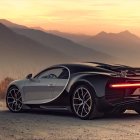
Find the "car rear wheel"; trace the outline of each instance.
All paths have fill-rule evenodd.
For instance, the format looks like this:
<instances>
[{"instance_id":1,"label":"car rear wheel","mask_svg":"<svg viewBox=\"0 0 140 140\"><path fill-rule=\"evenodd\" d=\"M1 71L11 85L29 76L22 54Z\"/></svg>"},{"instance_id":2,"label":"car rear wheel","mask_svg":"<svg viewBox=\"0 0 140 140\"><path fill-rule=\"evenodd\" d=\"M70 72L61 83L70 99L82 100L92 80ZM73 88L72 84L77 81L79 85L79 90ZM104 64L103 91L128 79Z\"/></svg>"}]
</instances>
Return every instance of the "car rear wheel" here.
<instances>
[{"instance_id":1,"label":"car rear wheel","mask_svg":"<svg viewBox=\"0 0 140 140\"><path fill-rule=\"evenodd\" d=\"M100 114L97 109L96 104L95 92L92 90L91 89L89 86L81 85L76 88L75 89L73 92L71 101L72 103L72 109L76 116L77 116L82 119L92 119L96 117L98 117L99 113Z\"/></svg>"},{"instance_id":2,"label":"car rear wheel","mask_svg":"<svg viewBox=\"0 0 140 140\"><path fill-rule=\"evenodd\" d=\"M6 98L6 103L9 110L13 112L17 113L22 111L22 105L23 107L22 101L22 97L20 92L18 88L16 87L12 87L8 90Z\"/></svg>"}]
</instances>

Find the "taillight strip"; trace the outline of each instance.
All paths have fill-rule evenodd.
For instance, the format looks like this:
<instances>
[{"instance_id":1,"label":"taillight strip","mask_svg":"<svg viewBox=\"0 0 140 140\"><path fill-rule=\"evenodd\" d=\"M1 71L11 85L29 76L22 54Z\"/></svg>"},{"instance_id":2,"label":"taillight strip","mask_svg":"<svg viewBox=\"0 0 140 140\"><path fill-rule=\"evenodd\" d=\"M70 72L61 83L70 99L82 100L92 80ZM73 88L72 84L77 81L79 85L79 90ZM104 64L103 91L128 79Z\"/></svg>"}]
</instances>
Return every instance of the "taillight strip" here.
<instances>
[{"instance_id":1,"label":"taillight strip","mask_svg":"<svg viewBox=\"0 0 140 140\"><path fill-rule=\"evenodd\" d=\"M119 88L132 87L140 87L140 83L122 83L118 84L111 84L110 87L115 88Z\"/></svg>"}]
</instances>

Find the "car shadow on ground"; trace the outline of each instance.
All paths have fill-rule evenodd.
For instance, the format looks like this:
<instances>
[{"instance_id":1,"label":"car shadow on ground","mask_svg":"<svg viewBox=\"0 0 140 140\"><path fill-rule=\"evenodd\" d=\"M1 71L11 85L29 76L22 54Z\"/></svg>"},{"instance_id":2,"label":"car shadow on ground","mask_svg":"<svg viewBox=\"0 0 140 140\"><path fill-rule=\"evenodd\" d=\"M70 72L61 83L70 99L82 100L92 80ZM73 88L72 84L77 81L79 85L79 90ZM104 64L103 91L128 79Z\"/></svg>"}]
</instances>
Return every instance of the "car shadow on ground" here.
<instances>
[{"instance_id":1,"label":"car shadow on ground","mask_svg":"<svg viewBox=\"0 0 140 140\"><path fill-rule=\"evenodd\" d=\"M58 111L52 110L54 111L50 110L43 110L35 109L33 110L25 110L24 112L20 113L13 113L7 110L0 111L0 114L4 114L7 115L5 114L10 115L8 114L12 115L12 114L14 115L19 114L17 115L21 114L25 116L26 114L27 116L34 115L38 116L42 115L40 116L45 116L45 115L49 118L48 116L53 117L64 117L68 119L69 118L70 118L78 120L77 119L81 120L78 118L72 113L68 111L60 111L56 110ZM136 113L133 111L131 112L127 111L127 112L121 115L117 116L107 115L109 116L104 116L97 118L93 119L96 120L101 120L99 121L104 120L140 120L140 115Z\"/></svg>"},{"instance_id":2,"label":"car shadow on ground","mask_svg":"<svg viewBox=\"0 0 140 140\"><path fill-rule=\"evenodd\" d=\"M68 111L60 111L56 110L58 111L52 110L54 111L50 110L40 110L37 109L33 110L26 110L20 114L33 115L44 115L42 116L48 115L46 116L60 117L75 118L77 119L77 117L72 113ZM109 116L103 116L95 119L98 120L114 120L118 119L119 121L119 119L132 120L140 120L140 115L134 112L135 111L131 112L127 111L127 112L121 115L117 116L107 115ZM9 114L10 113L7 109L7 111L2 111Z\"/></svg>"}]
</instances>

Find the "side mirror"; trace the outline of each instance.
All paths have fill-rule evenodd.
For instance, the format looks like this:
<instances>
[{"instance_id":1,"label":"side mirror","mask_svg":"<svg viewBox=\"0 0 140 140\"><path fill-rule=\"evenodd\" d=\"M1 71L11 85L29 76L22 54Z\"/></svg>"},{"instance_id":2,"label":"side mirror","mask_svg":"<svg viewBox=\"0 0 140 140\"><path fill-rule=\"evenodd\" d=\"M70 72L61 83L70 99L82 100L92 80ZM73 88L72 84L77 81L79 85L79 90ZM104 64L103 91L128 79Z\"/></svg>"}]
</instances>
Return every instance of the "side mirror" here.
<instances>
[{"instance_id":1,"label":"side mirror","mask_svg":"<svg viewBox=\"0 0 140 140\"><path fill-rule=\"evenodd\" d=\"M32 74L28 74L26 77L26 79L31 79L32 78Z\"/></svg>"}]
</instances>

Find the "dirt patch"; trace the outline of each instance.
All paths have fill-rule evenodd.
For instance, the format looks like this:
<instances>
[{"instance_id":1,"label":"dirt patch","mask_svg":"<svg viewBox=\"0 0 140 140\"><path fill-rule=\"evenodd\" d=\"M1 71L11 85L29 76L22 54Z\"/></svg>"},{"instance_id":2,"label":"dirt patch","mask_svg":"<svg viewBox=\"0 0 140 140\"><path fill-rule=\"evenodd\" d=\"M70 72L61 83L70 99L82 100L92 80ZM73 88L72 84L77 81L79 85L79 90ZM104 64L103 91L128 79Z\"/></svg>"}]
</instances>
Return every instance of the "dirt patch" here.
<instances>
[{"instance_id":1,"label":"dirt patch","mask_svg":"<svg viewBox=\"0 0 140 140\"><path fill-rule=\"evenodd\" d=\"M0 106L0 140L55 140L108 140L139 140L140 138L140 116L134 112L130 111L125 113L125 114L118 118L104 118L93 120L81 120L77 118L75 118L72 114L64 112L33 111L29 112L19 113L13 113L9 112L5 106L5 103L1 103Z\"/></svg>"}]
</instances>

